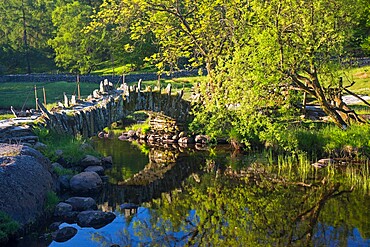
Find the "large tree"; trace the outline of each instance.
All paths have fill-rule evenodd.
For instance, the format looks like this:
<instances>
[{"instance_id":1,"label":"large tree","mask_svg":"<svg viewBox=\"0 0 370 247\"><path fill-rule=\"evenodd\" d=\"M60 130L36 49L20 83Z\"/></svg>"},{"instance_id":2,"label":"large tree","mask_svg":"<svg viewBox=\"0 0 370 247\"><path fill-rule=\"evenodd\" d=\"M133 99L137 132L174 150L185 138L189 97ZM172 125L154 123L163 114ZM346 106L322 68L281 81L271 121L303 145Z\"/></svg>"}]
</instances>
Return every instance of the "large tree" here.
<instances>
[{"instance_id":1,"label":"large tree","mask_svg":"<svg viewBox=\"0 0 370 247\"><path fill-rule=\"evenodd\" d=\"M239 27L244 36L236 37L239 43L234 43L235 49L233 53L219 64L219 73L221 85L218 95L212 101L213 105L223 101L225 106L232 104L242 106L232 113L237 115L237 124L251 122L240 120L255 117L267 119L268 114L261 114L266 107L271 109L272 106L285 105L289 90L293 89L302 91L314 98L320 106L334 121L341 128L346 128L353 121L364 121L343 102L341 97L343 92L350 92L340 77L339 71L351 54L346 53L345 46L351 37L353 29L357 23L358 12L363 8L362 1L350 0L335 1L323 0L312 0L308 1L298 0L273 0L267 1L255 0L249 2L248 9L253 16L250 20L249 25ZM220 111L218 105L216 112ZM249 129L244 127L239 130ZM225 112L221 112L221 117Z\"/></svg>"},{"instance_id":2,"label":"large tree","mask_svg":"<svg viewBox=\"0 0 370 247\"><path fill-rule=\"evenodd\" d=\"M342 100L343 83L337 72L350 54L346 54L344 47L350 36L357 21L357 13L361 8L361 1L353 0L330 1L326 0L294 1L254 1L252 8L257 15L253 27L259 33L264 33L272 38L270 47L276 59L267 65L274 66L282 79L289 79L292 84L317 100L321 107L334 121L340 128L346 128L350 123L350 119L357 121L362 121ZM256 46L264 42L258 37Z\"/></svg>"},{"instance_id":3,"label":"large tree","mask_svg":"<svg viewBox=\"0 0 370 247\"><path fill-rule=\"evenodd\" d=\"M77 2L69 3L56 7L52 14L52 19L53 23L56 28L56 34L54 38L49 40L49 44L54 48L56 55L55 62L60 66L71 71L71 72L82 73L90 72L95 64L94 59L100 48L102 47L98 45L98 40L93 36L84 34L83 29L91 21L90 17L94 11L91 6Z\"/></svg>"},{"instance_id":4,"label":"large tree","mask_svg":"<svg viewBox=\"0 0 370 247\"><path fill-rule=\"evenodd\" d=\"M231 47L232 40L238 27L242 22L243 13L247 1L231 1L225 0L217 1L201 0L203 1L173 0L169 1L157 0L147 0L143 1L135 0L119 0L115 1L105 1L98 16L109 24L113 23L119 26L123 32L129 32L133 41L142 39L150 33L155 37L154 41L159 47L159 51L150 57L150 60L154 62L160 70L177 69L181 59L185 59L188 66L193 67L197 67L205 65L208 73L212 74L219 56L227 54Z\"/></svg>"},{"instance_id":5,"label":"large tree","mask_svg":"<svg viewBox=\"0 0 370 247\"><path fill-rule=\"evenodd\" d=\"M24 67L26 68L20 71L32 72L32 65L39 66L41 65L41 61L47 60L47 58L51 53L46 41L51 37L52 30L51 19L51 11L54 5L53 1L41 0L34 1L30 0L9 0L0 2L0 51L2 54L2 58L0 62L3 64L4 70L17 72L12 67Z\"/></svg>"}]
</instances>

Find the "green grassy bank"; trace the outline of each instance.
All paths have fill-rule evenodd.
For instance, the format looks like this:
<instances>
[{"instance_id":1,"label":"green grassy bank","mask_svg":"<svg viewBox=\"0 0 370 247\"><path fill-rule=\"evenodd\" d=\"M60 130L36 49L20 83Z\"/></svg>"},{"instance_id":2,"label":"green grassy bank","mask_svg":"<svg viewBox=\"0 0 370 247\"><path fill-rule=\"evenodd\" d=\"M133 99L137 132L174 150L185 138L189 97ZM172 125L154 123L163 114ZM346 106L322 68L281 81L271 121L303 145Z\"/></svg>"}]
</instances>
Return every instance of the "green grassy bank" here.
<instances>
[{"instance_id":1,"label":"green grassy bank","mask_svg":"<svg viewBox=\"0 0 370 247\"><path fill-rule=\"evenodd\" d=\"M76 83L64 82L36 83L23 82L21 83L0 83L0 108L5 109L9 109L12 105L16 110L25 109L35 108L35 85L37 90L37 96L43 103L43 88L45 89L46 97L47 104L53 104L59 101L62 101L64 91L69 97L73 94L77 94L77 88ZM81 97L85 97L92 93L93 90L99 87L99 83L81 83L80 90L81 88Z\"/></svg>"}]
</instances>

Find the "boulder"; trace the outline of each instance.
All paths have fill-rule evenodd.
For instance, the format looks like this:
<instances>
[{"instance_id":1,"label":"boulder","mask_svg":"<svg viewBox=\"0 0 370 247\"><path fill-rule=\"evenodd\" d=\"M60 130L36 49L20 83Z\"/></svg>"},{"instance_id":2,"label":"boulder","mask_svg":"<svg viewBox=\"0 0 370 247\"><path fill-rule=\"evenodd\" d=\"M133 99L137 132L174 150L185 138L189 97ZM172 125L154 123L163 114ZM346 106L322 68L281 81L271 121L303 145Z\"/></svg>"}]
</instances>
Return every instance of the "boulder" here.
<instances>
[{"instance_id":1,"label":"boulder","mask_svg":"<svg viewBox=\"0 0 370 247\"><path fill-rule=\"evenodd\" d=\"M59 191L65 191L70 189L70 180L72 176L73 175L62 175L58 177L57 183Z\"/></svg>"},{"instance_id":2,"label":"boulder","mask_svg":"<svg viewBox=\"0 0 370 247\"><path fill-rule=\"evenodd\" d=\"M72 212L73 209L72 205L71 205L67 203L61 202L57 204L54 211L54 216L59 217L63 217L67 213Z\"/></svg>"},{"instance_id":3,"label":"boulder","mask_svg":"<svg viewBox=\"0 0 370 247\"><path fill-rule=\"evenodd\" d=\"M96 210L97 208L96 202L93 198L89 197L72 197L68 199L65 202L71 205L73 210L78 211Z\"/></svg>"},{"instance_id":4,"label":"boulder","mask_svg":"<svg viewBox=\"0 0 370 247\"><path fill-rule=\"evenodd\" d=\"M127 133L122 133L118 138L119 140L124 141L128 140L129 138L127 135Z\"/></svg>"},{"instance_id":5,"label":"boulder","mask_svg":"<svg viewBox=\"0 0 370 247\"><path fill-rule=\"evenodd\" d=\"M83 170L86 172L95 172L99 175L104 175L104 170L103 166L89 166Z\"/></svg>"},{"instance_id":6,"label":"boulder","mask_svg":"<svg viewBox=\"0 0 370 247\"><path fill-rule=\"evenodd\" d=\"M73 224L76 223L77 219L77 215L80 213L77 211L70 211L72 212L67 212L65 213L61 216L57 217L57 219L67 223L69 224Z\"/></svg>"},{"instance_id":7,"label":"boulder","mask_svg":"<svg viewBox=\"0 0 370 247\"><path fill-rule=\"evenodd\" d=\"M56 162L54 163L51 164L51 165L53 169L53 170L60 169L58 170L63 170L64 168L62 165Z\"/></svg>"},{"instance_id":8,"label":"boulder","mask_svg":"<svg viewBox=\"0 0 370 247\"><path fill-rule=\"evenodd\" d=\"M109 156L101 158L101 160L103 167L108 168L106 167L111 167L113 165L113 161L112 156Z\"/></svg>"},{"instance_id":9,"label":"boulder","mask_svg":"<svg viewBox=\"0 0 370 247\"><path fill-rule=\"evenodd\" d=\"M63 150L58 149L58 150L55 151L55 155L58 157L62 156L63 154Z\"/></svg>"},{"instance_id":10,"label":"boulder","mask_svg":"<svg viewBox=\"0 0 370 247\"><path fill-rule=\"evenodd\" d=\"M195 142L194 138L190 137L181 137L180 139L179 137L178 143L187 144L194 144Z\"/></svg>"},{"instance_id":11,"label":"boulder","mask_svg":"<svg viewBox=\"0 0 370 247\"><path fill-rule=\"evenodd\" d=\"M90 151L94 150L93 146L91 144L87 143L83 143L82 145L81 143L80 150L83 151Z\"/></svg>"},{"instance_id":12,"label":"boulder","mask_svg":"<svg viewBox=\"0 0 370 247\"><path fill-rule=\"evenodd\" d=\"M138 136L136 136L136 131L134 130L130 130L127 132L127 136L130 138L134 138Z\"/></svg>"},{"instance_id":13,"label":"boulder","mask_svg":"<svg viewBox=\"0 0 370 247\"><path fill-rule=\"evenodd\" d=\"M49 192L54 190L55 186L51 169L51 162L39 152L32 148L21 145L0 144L0 210L6 213L13 219L19 222L23 226L36 222L43 214L45 201Z\"/></svg>"},{"instance_id":14,"label":"boulder","mask_svg":"<svg viewBox=\"0 0 370 247\"><path fill-rule=\"evenodd\" d=\"M39 142L37 142L34 146L33 148L37 150L45 150L47 147L48 146L43 143Z\"/></svg>"},{"instance_id":15,"label":"boulder","mask_svg":"<svg viewBox=\"0 0 370 247\"><path fill-rule=\"evenodd\" d=\"M70 181L70 187L73 192L77 194L82 193L80 194L95 192L97 191L101 188L102 184L102 180L98 174L94 172L82 172L72 177Z\"/></svg>"},{"instance_id":16,"label":"boulder","mask_svg":"<svg viewBox=\"0 0 370 247\"><path fill-rule=\"evenodd\" d=\"M73 227L71 227L67 226L69 227L64 227L52 233L52 237L54 241L59 242L65 242L74 237L77 233L77 229Z\"/></svg>"},{"instance_id":17,"label":"boulder","mask_svg":"<svg viewBox=\"0 0 370 247\"><path fill-rule=\"evenodd\" d=\"M85 158L81 160L80 164L81 166L87 168L85 167L92 166L97 166L101 165L101 160L98 158L94 156L90 155L87 155L84 157Z\"/></svg>"},{"instance_id":18,"label":"boulder","mask_svg":"<svg viewBox=\"0 0 370 247\"><path fill-rule=\"evenodd\" d=\"M77 224L82 227L92 227L96 229L98 229L110 223L116 218L115 214L111 212L93 211L84 211L80 213L79 213L77 217Z\"/></svg>"},{"instance_id":19,"label":"boulder","mask_svg":"<svg viewBox=\"0 0 370 247\"><path fill-rule=\"evenodd\" d=\"M208 136L204 135L198 135L195 137L195 141L196 143L205 144L209 143L210 139Z\"/></svg>"},{"instance_id":20,"label":"boulder","mask_svg":"<svg viewBox=\"0 0 370 247\"><path fill-rule=\"evenodd\" d=\"M52 231L56 231L60 228L58 227L63 223L60 221L56 222L53 222L53 223L49 225L49 230Z\"/></svg>"}]
</instances>

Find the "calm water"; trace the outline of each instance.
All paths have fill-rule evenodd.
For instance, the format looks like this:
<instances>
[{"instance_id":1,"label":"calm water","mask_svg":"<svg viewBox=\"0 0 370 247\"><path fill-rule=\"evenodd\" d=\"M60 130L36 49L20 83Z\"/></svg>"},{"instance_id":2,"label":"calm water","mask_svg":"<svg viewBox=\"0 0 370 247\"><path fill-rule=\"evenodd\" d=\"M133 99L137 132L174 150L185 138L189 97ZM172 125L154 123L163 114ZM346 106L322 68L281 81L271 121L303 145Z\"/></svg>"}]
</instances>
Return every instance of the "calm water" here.
<instances>
[{"instance_id":1,"label":"calm water","mask_svg":"<svg viewBox=\"0 0 370 247\"><path fill-rule=\"evenodd\" d=\"M114 167L106 173L110 176L109 182L98 200L100 210L116 212L117 217L112 223L100 229L84 228L72 225L78 229L78 235L64 243L51 242L49 246L109 246L116 244L123 246L351 246L370 246L370 199L368 170L358 165L350 169L328 167L318 171L314 169L302 158L297 161L289 158L272 159L270 155L246 156L238 155L227 149L213 149L209 151L194 151L193 149L165 147L150 148L119 141L99 139L95 144L96 148L105 155L113 155ZM137 210L121 210L120 205L124 203L134 203L140 206Z\"/></svg>"}]
</instances>

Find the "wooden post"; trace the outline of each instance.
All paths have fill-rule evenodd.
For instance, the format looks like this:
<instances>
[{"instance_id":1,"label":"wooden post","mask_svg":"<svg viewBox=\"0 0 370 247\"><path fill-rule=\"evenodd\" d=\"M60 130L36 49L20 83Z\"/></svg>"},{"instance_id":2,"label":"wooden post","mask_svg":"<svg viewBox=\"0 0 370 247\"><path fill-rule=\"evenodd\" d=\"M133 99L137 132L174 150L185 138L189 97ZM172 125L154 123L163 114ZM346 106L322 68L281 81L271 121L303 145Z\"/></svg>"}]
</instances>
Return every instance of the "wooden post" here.
<instances>
[{"instance_id":1,"label":"wooden post","mask_svg":"<svg viewBox=\"0 0 370 247\"><path fill-rule=\"evenodd\" d=\"M138 92L141 92L141 89L142 79L139 79L138 84Z\"/></svg>"},{"instance_id":2,"label":"wooden post","mask_svg":"<svg viewBox=\"0 0 370 247\"><path fill-rule=\"evenodd\" d=\"M72 106L76 105L76 96L74 93L71 97L71 104Z\"/></svg>"},{"instance_id":3,"label":"wooden post","mask_svg":"<svg viewBox=\"0 0 370 247\"><path fill-rule=\"evenodd\" d=\"M44 86L43 88L43 93L44 103L45 107L47 105L46 96L46 92Z\"/></svg>"},{"instance_id":4,"label":"wooden post","mask_svg":"<svg viewBox=\"0 0 370 247\"><path fill-rule=\"evenodd\" d=\"M65 92L64 93L64 107L67 108L69 107L69 101L67 96Z\"/></svg>"},{"instance_id":5,"label":"wooden post","mask_svg":"<svg viewBox=\"0 0 370 247\"><path fill-rule=\"evenodd\" d=\"M305 117L306 117L306 110L307 98L307 94L308 93L304 92L303 97L303 101L302 112ZM307 82L306 85L307 87Z\"/></svg>"},{"instance_id":6,"label":"wooden post","mask_svg":"<svg viewBox=\"0 0 370 247\"><path fill-rule=\"evenodd\" d=\"M162 91L159 89L161 89L160 85L160 81L161 77L162 76L158 75L157 84L157 88L158 86L159 91Z\"/></svg>"},{"instance_id":7,"label":"wooden post","mask_svg":"<svg viewBox=\"0 0 370 247\"><path fill-rule=\"evenodd\" d=\"M38 103L37 102L38 98L37 93L37 88L35 84L34 86L35 100L36 104L35 102L36 108L35 108L37 112L38 109Z\"/></svg>"},{"instance_id":8,"label":"wooden post","mask_svg":"<svg viewBox=\"0 0 370 247\"><path fill-rule=\"evenodd\" d=\"M78 93L77 93L79 101L81 99L80 90L80 77L78 73L77 75L77 89Z\"/></svg>"}]
</instances>

